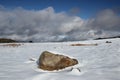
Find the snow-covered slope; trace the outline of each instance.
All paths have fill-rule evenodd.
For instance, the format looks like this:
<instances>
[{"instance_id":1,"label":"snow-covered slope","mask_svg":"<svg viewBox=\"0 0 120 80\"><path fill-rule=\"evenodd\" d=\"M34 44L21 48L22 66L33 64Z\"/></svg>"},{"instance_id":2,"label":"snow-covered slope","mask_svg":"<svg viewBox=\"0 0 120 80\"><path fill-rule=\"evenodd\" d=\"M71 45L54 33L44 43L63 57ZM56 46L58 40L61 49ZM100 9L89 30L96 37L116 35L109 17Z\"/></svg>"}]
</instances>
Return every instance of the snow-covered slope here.
<instances>
[{"instance_id":1,"label":"snow-covered slope","mask_svg":"<svg viewBox=\"0 0 120 80\"><path fill-rule=\"evenodd\" d=\"M117 39L96 40L98 41L93 40L89 41L71 42L52 43L24 43L24 45L14 47L8 46L0 46L0 80L120 80L120 39L119 39L115 38ZM62 54L63 52L66 56L67 55L77 58L79 62L78 67L80 67L81 71L80 73L77 69L73 69L72 71L54 72L42 72L36 71L36 67L37 67L35 62L30 62L29 60L30 58L34 58L38 59L39 55L40 57L41 52L45 51L45 50L57 52ZM89 43L89 44L93 43L97 43L99 45L97 46L71 46L69 45L73 43ZM111 41L113 43L104 43L107 41ZM0 44L1 45L7 45L5 44Z\"/></svg>"}]
</instances>

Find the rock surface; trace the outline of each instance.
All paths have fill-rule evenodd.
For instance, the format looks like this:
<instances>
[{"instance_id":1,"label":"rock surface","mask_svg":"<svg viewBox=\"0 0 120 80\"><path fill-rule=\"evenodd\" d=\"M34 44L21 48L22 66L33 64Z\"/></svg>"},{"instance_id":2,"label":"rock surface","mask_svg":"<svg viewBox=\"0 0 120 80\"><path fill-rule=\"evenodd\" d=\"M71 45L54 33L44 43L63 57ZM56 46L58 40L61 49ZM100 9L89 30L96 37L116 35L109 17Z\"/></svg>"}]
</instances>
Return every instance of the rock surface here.
<instances>
[{"instance_id":1,"label":"rock surface","mask_svg":"<svg viewBox=\"0 0 120 80\"><path fill-rule=\"evenodd\" d=\"M40 56L38 60L38 67L41 69L50 71L63 69L64 68L78 64L78 63L77 59L73 59L63 55L56 54L46 51L44 51Z\"/></svg>"}]
</instances>

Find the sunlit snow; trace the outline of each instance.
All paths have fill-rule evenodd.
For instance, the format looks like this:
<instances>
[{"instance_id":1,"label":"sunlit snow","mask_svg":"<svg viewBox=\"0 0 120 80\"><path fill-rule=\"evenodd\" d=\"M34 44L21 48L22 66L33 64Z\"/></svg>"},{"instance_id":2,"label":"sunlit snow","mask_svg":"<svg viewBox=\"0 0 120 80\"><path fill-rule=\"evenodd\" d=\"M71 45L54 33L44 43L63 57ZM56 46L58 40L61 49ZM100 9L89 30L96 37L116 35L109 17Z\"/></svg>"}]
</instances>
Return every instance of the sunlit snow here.
<instances>
[{"instance_id":1,"label":"sunlit snow","mask_svg":"<svg viewBox=\"0 0 120 80\"><path fill-rule=\"evenodd\" d=\"M17 46L19 47L5 46L0 46L0 80L120 80L120 39L119 39L115 38L117 39L93 40L86 41L72 42L68 42L50 43L22 43L25 45ZM75 58L78 59L79 63L79 64L76 66L80 68L81 72L80 72L76 69L74 69L71 71L68 70L59 72L46 72L36 71L37 67L36 62L34 61L30 61L29 58L38 59L41 53L41 52L46 51L46 50L60 53L60 54L64 54ZM71 46L69 45L73 43L80 43L99 44L96 46ZM104 43L107 41L111 41L113 43ZM5 44L0 44L0 45L4 45Z\"/></svg>"}]
</instances>

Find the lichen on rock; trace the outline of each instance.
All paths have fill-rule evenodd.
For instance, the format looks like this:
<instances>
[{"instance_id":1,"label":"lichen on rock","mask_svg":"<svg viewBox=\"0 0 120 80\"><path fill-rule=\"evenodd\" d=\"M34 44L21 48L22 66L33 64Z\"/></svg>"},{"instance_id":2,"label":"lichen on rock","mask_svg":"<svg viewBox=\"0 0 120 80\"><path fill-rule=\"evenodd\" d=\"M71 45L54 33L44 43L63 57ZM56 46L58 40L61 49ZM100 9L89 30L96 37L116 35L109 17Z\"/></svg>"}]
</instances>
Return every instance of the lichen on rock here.
<instances>
[{"instance_id":1,"label":"lichen on rock","mask_svg":"<svg viewBox=\"0 0 120 80\"><path fill-rule=\"evenodd\" d=\"M44 53L43 51L38 60L38 67L41 69L50 71L64 69L64 68L78 64L78 63L77 59L73 59L67 56L62 55L58 54L54 54L54 53L48 51L44 51Z\"/></svg>"}]
</instances>

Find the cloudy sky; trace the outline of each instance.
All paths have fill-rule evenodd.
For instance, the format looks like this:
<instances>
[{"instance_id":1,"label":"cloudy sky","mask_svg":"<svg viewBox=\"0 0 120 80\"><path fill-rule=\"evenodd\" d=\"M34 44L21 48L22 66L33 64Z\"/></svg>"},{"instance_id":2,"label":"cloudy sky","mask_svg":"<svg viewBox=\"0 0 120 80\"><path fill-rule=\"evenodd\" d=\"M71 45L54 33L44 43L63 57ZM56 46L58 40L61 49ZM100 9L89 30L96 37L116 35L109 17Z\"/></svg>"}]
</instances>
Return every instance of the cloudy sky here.
<instances>
[{"instance_id":1,"label":"cloudy sky","mask_svg":"<svg viewBox=\"0 0 120 80\"><path fill-rule=\"evenodd\" d=\"M9 38L17 40L30 41L30 40L35 41L72 41L77 40L92 39L100 37L104 37L115 36L120 35L120 0L0 0L0 38Z\"/></svg>"}]
</instances>

